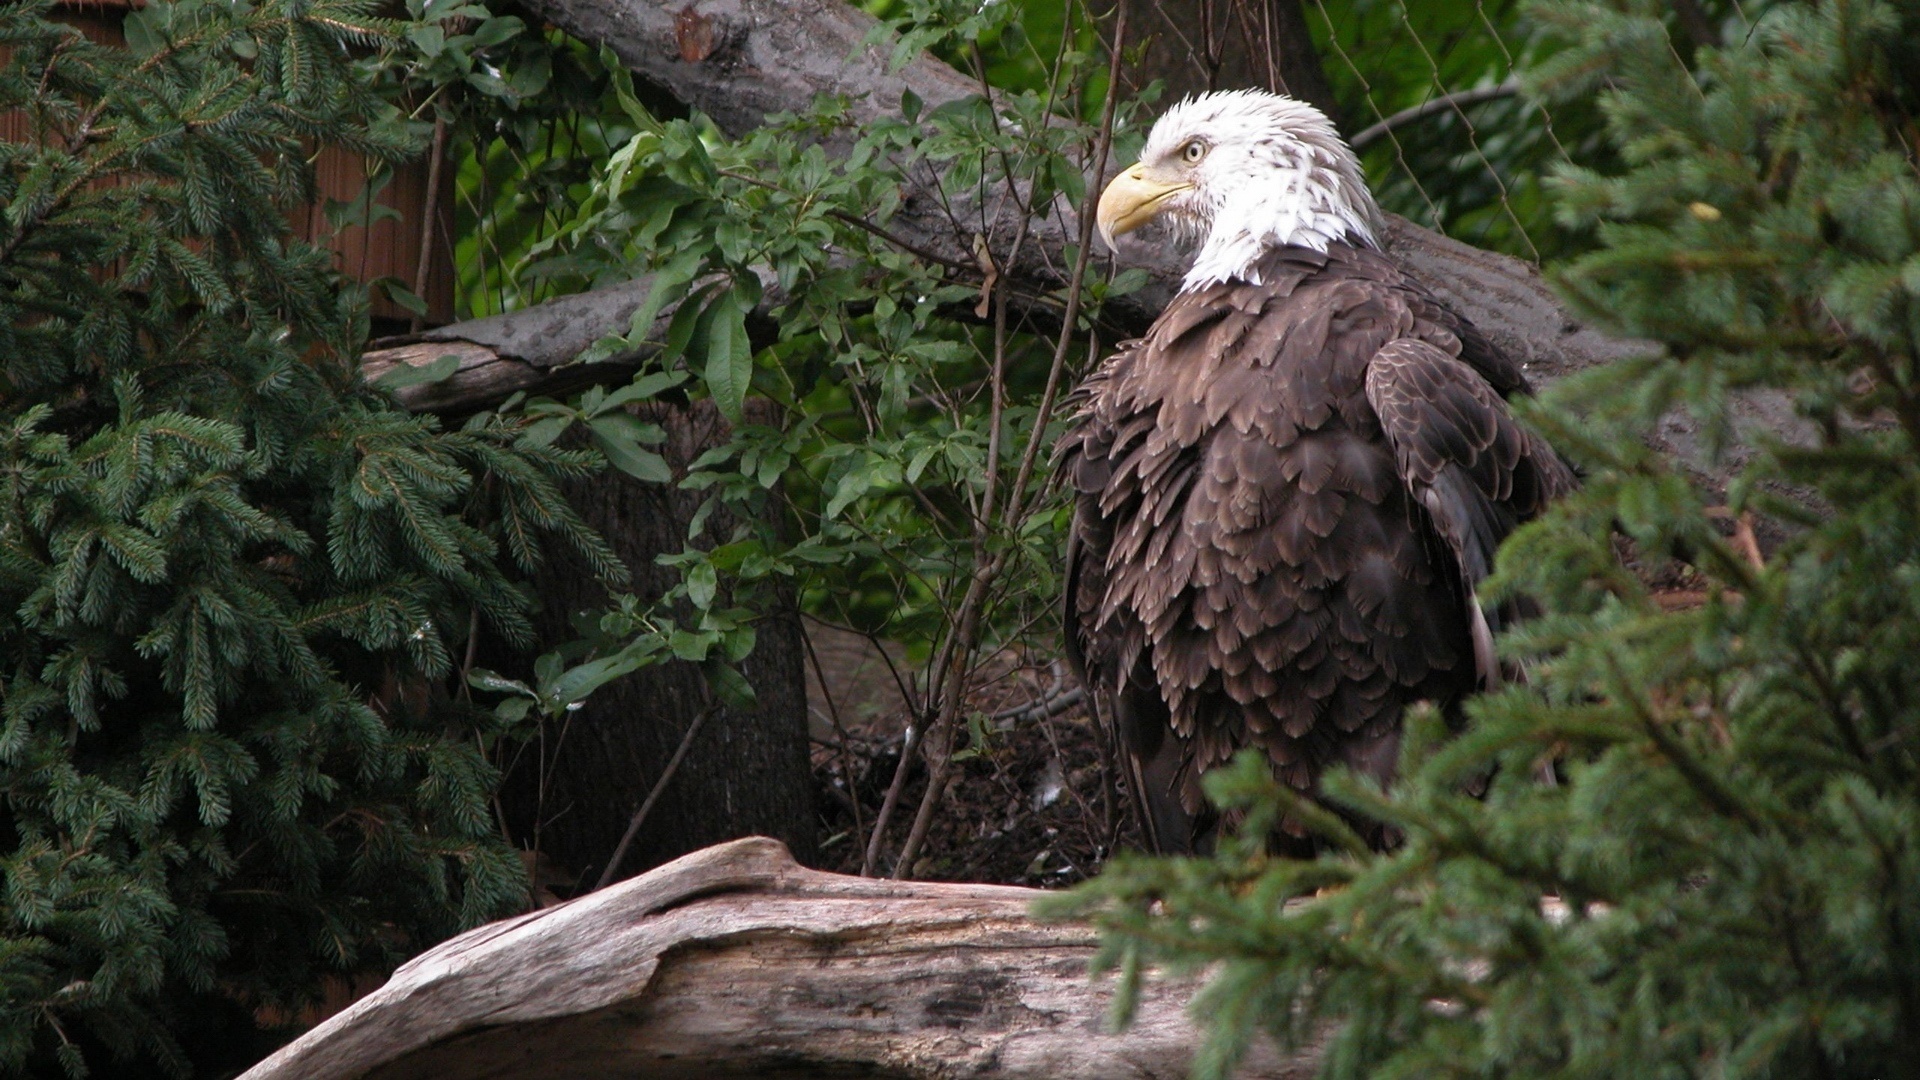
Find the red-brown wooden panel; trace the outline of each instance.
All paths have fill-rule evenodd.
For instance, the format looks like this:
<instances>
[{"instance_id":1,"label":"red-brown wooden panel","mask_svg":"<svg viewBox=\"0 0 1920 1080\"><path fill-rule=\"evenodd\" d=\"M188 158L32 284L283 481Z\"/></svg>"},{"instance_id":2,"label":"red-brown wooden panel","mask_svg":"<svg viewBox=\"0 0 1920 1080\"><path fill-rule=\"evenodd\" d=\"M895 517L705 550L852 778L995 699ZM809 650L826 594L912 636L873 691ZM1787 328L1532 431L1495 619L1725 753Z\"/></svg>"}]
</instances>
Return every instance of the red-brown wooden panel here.
<instances>
[{"instance_id":1,"label":"red-brown wooden panel","mask_svg":"<svg viewBox=\"0 0 1920 1080\"><path fill-rule=\"evenodd\" d=\"M289 218L297 237L321 241L335 252L339 268L350 277L365 282L391 276L413 288L421 246L420 228L426 205L430 162L421 160L399 166L378 201L401 212L401 218L376 221L371 229L351 225L331 236L323 204L295 210ZM443 168L436 215L440 223L431 250L429 272L422 295L428 301L428 325L445 324L454 320L453 299L455 280L449 252L453 218L453 168ZM58 17L102 44L123 44L121 23L129 9L144 6L141 0L67 0L55 9ZM315 158L316 184L320 197L352 202L365 184L367 162L363 157L327 147ZM0 114L0 138L18 142L37 138L30 116L17 112ZM412 314L376 293L372 313L379 319L407 321Z\"/></svg>"}]
</instances>

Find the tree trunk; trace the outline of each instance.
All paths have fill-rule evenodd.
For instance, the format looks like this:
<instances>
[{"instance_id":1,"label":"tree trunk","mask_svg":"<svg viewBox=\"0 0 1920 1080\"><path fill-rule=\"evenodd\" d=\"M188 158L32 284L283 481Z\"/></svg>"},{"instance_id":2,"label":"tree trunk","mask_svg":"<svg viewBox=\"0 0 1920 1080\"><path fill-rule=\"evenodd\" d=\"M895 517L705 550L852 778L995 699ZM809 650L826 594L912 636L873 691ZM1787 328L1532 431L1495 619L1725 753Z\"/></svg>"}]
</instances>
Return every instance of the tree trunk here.
<instances>
[{"instance_id":1,"label":"tree trunk","mask_svg":"<svg viewBox=\"0 0 1920 1080\"><path fill-rule=\"evenodd\" d=\"M804 651L796 602L790 590L776 589L758 599L757 645L741 667L758 698L758 709L746 712L720 707L701 725L615 875L630 876L712 843L755 834L777 837L804 861L814 857L816 818L807 737ZM641 669L601 689L521 753L502 790L502 802L515 842L545 856L580 888L590 888L602 873L634 814L661 776L690 726L710 705L702 675L693 664L674 661ZM655 564L656 556L681 551L703 494L609 473L565 487L570 502L614 547L633 573L632 591L644 601L656 598L678 581L677 572ZM543 608L535 619L542 652L581 635L574 618L603 608L606 597L588 565L572 556L553 558L534 582ZM728 427L709 402L689 407L656 403L643 407L641 418L661 425L669 439L660 449L678 477L698 454L729 439ZM727 536L734 523L722 512L708 520L704 537ZM775 416L752 416L754 423L779 422Z\"/></svg>"},{"instance_id":2,"label":"tree trunk","mask_svg":"<svg viewBox=\"0 0 1920 1080\"><path fill-rule=\"evenodd\" d=\"M803 870L773 841L755 837L710 849L586 898L470 931L411 961L383 987L251 1069L241 1080L540 1080L640 1076L655 1080L789 1080L865 1076L893 1080L1101 1080L1187 1076L1199 1033L1184 1012L1195 980L1155 976L1144 986L1134 1024L1122 1034L1109 1030L1110 988L1087 974L1098 936L1085 925L1035 922L1027 910L1040 891L1010 887L879 881ZM1318 1069L1318 1045L1287 1056L1261 1044L1237 1075L1252 1080L1306 1080Z\"/></svg>"},{"instance_id":3,"label":"tree trunk","mask_svg":"<svg viewBox=\"0 0 1920 1080\"><path fill-rule=\"evenodd\" d=\"M1156 79L1164 81L1163 103L1214 90L1252 88L1284 93L1315 105L1339 123L1343 113L1324 74L1300 0L1119 0L1127 10L1130 46L1138 50L1138 59L1122 66L1123 92L1133 96Z\"/></svg>"}]
</instances>

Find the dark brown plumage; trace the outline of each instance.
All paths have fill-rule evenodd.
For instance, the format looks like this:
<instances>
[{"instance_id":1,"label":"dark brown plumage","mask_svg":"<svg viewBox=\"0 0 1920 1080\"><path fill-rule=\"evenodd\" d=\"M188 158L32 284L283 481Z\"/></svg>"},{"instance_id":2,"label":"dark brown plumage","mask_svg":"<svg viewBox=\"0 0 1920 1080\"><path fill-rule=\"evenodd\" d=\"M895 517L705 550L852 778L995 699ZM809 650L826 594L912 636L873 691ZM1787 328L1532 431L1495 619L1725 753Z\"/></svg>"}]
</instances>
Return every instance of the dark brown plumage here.
<instances>
[{"instance_id":1,"label":"dark brown plumage","mask_svg":"<svg viewBox=\"0 0 1920 1080\"><path fill-rule=\"evenodd\" d=\"M1503 537L1575 482L1553 450L1512 418L1503 398L1528 391L1520 369L1376 250L1334 242L1326 253L1285 246L1261 256L1245 276L1180 293L1143 339L1123 346L1077 391L1078 415L1057 453L1077 499L1065 575L1068 652L1101 715L1129 754L1148 836L1160 851L1191 850L1210 830L1197 779L1243 747L1263 748L1284 781L1306 791L1337 761L1387 782L1395 762L1402 710L1420 699L1447 707L1498 676L1489 638L1498 613L1479 614L1473 595Z\"/></svg>"}]
</instances>

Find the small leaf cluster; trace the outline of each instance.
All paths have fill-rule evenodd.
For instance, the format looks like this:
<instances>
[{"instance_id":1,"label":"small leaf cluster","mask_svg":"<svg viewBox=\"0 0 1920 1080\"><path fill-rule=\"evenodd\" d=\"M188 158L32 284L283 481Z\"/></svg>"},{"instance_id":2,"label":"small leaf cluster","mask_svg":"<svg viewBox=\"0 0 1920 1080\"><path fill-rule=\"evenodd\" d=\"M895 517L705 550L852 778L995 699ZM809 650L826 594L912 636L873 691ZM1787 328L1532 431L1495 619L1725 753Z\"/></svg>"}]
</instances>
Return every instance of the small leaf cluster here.
<instances>
[{"instance_id":1,"label":"small leaf cluster","mask_svg":"<svg viewBox=\"0 0 1920 1080\"><path fill-rule=\"evenodd\" d=\"M329 253L292 239L287 219L313 202L313 149L331 144L389 164L419 150L422 132L374 91L396 30L365 1L155 3L128 16L126 48L103 45L46 18L47 2L0 8L0 109L25 117L30 136L0 144L0 781L0 1068L41 1074L162 1067L178 1075L242 1066L256 1018L291 1017L333 976L376 972L453 932L525 904L525 871L494 825L486 746L501 724L458 696L465 654L478 634L525 642L530 601L519 582L556 537L618 574L614 558L560 498L557 480L590 472L599 459L528 438L526 420L484 415L457 431L406 413L357 375L367 297L332 271Z\"/></svg>"},{"instance_id":2,"label":"small leaf cluster","mask_svg":"<svg viewBox=\"0 0 1920 1080\"><path fill-rule=\"evenodd\" d=\"M1209 859L1126 861L1063 907L1098 919L1130 990L1145 964L1218 965L1197 1008L1213 1031L1197 1074L1224 1077L1249 1040L1265 1032L1292 1046L1325 1037L1321 1074L1340 1077L1912 1077L1920 1074L1920 708L1911 666L1920 638L1920 164L1914 140L1920 17L1911 4L1822 1L1744 6L1751 21L1723 47L1675 48L1660 4L1626 0L1535 6L1570 42L1533 76L1553 92L1595 96L1622 164L1617 172L1564 167L1551 183L1567 227L1593 230L1600 247L1557 270L1557 283L1584 316L1663 345L1663 352L1563 381L1532 416L1586 473L1583 490L1508 542L1493 589L1533 595L1545 611L1503 640L1529 679L1471 703L1471 726L1454 736L1431 714L1409 718L1399 780L1385 793L1348 774L1327 784L1332 804L1394 826L1405 842L1386 854L1355 845L1342 819L1321 815L1326 852L1311 862L1269 861L1258 841L1273 814L1310 812L1251 761L1210 780L1212 796L1247 816L1247 828ZM1644 440L1677 424L1735 473L1725 496L1705 491ZM1645 582L1653 571L1685 589L1657 596ZM1795 421L1767 431L1751 421L1770 409ZM1636 552L1644 575L1621 566L1620 551ZM1748 529L1774 540L1762 558Z\"/></svg>"}]
</instances>

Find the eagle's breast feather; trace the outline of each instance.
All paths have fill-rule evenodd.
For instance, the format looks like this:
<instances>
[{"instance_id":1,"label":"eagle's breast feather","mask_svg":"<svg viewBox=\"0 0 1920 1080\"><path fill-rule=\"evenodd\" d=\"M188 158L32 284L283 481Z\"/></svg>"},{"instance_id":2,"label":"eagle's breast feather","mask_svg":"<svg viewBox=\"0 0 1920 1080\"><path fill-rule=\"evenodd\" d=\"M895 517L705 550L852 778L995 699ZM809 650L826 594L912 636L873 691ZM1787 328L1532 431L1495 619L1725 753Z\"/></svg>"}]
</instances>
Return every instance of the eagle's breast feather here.
<instances>
[{"instance_id":1,"label":"eagle's breast feather","mask_svg":"<svg viewBox=\"0 0 1920 1080\"><path fill-rule=\"evenodd\" d=\"M1160 825L1201 812L1198 777L1242 747L1262 747L1284 780L1305 790L1339 760L1382 777L1393 765L1402 710L1414 701L1454 702L1488 677L1489 656L1477 656L1473 585L1487 573L1500 538L1574 483L1560 458L1510 416L1503 397L1526 389L1521 371L1377 251L1336 243L1325 253L1289 246L1263 256L1253 283L1230 280L1180 294L1143 339L1122 347L1079 390L1077 416L1058 453L1077 501L1068 564L1068 647L1096 701L1151 776L1134 778L1180 804L1159 808Z\"/></svg>"}]
</instances>

